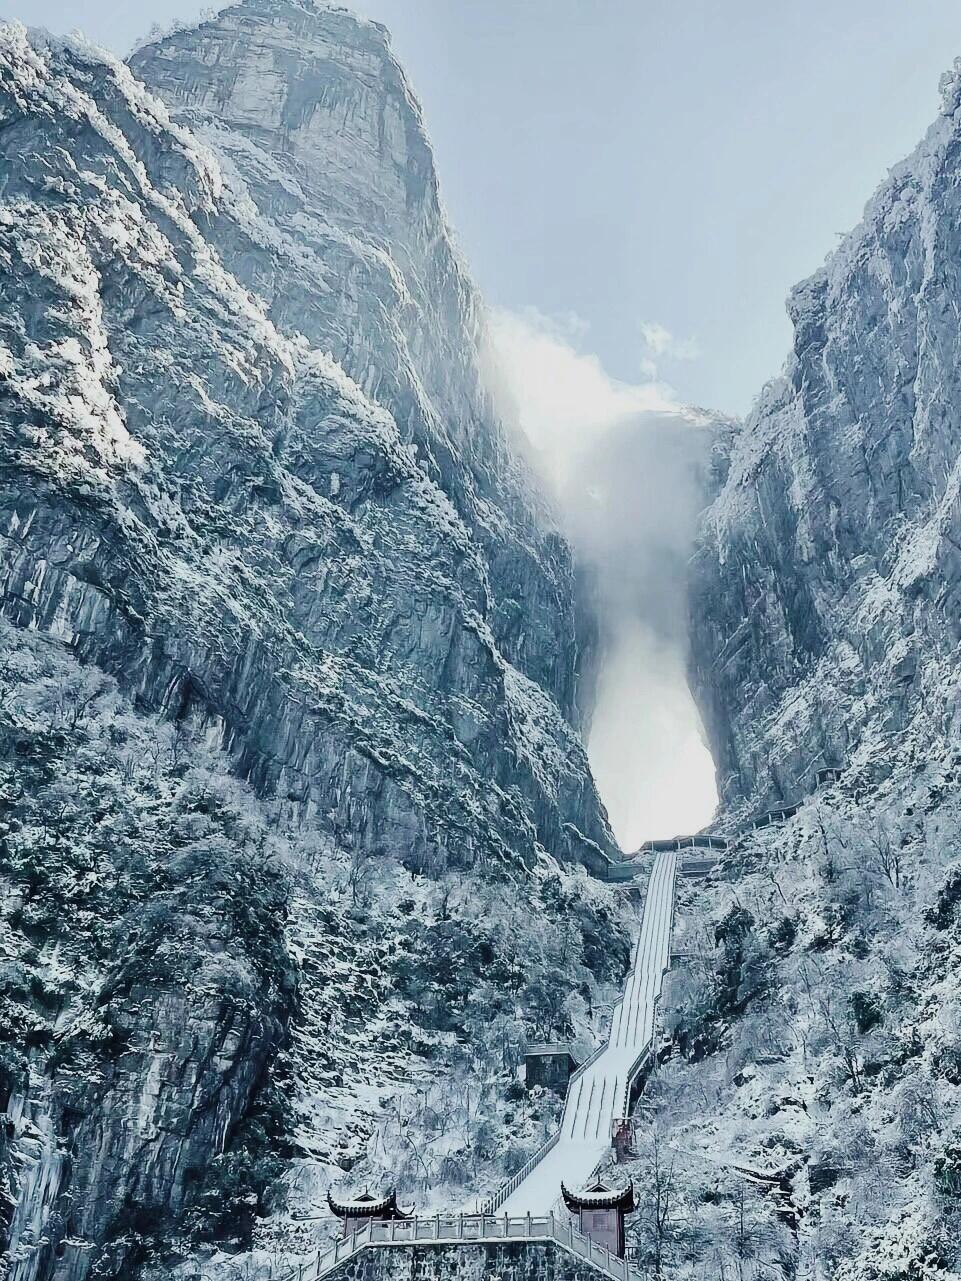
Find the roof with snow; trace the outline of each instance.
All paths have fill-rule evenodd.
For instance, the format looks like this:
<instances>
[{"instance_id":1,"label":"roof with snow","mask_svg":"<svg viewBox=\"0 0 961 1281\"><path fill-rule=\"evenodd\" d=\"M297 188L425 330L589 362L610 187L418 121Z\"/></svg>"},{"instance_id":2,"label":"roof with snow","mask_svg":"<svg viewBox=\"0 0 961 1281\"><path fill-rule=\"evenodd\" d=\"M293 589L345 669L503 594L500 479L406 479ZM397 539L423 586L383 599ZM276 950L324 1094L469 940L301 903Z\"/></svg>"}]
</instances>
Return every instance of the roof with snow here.
<instances>
[{"instance_id":1,"label":"roof with snow","mask_svg":"<svg viewBox=\"0 0 961 1281\"><path fill-rule=\"evenodd\" d=\"M353 1198L336 1198L330 1190L327 1197L330 1210L335 1215L342 1218L402 1219L410 1217L410 1211L405 1211L397 1206L395 1189L392 1189L380 1196L373 1196L365 1189L360 1196Z\"/></svg>"},{"instance_id":2,"label":"roof with snow","mask_svg":"<svg viewBox=\"0 0 961 1281\"><path fill-rule=\"evenodd\" d=\"M632 1180L620 1188L612 1188L599 1180L590 1186L579 1191L572 1191L561 1182L561 1191L566 1206L571 1211L606 1209L618 1209L625 1213L630 1213L637 1208Z\"/></svg>"},{"instance_id":3,"label":"roof with snow","mask_svg":"<svg viewBox=\"0 0 961 1281\"><path fill-rule=\"evenodd\" d=\"M567 1055L574 1059L573 1048L569 1043L539 1043L528 1045L524 1051L525 1056L560 1055Z\"/></svg>"}]
</instances>

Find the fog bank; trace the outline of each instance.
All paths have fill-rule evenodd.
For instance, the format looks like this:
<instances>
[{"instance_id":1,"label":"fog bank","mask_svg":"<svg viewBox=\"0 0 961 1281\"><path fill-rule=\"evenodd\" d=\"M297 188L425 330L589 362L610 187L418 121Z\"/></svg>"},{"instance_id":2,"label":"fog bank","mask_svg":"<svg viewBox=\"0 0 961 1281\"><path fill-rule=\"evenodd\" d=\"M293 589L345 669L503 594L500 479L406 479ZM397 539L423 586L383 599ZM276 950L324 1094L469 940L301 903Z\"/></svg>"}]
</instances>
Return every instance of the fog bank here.
<instances>
[{"instance_id":1,"label":"fog bank","mask_svg":"<svg viewBox=\"0 0 961 1281\"><path fill-rule=\"evenodd\" d=\"M605 651L588 748L593 770L617 837L626 850L646 839L696 830L708 821L716 804L713 766L686 679L685 571L702 502L702 477L710 447L710 420L678 404L667 386L657 382L655 358L671 346L672 336L659 325L646 326L651 376L649 383L629 384L610 379L596 357L577 350L582 335L574 319L562 323L529 311L522 314L497 311L491 321L490 380L502 412L518 424L530 442L537 463L554 494L567 533L581 561L594 575Z\"/></svg>"}]
</instances>

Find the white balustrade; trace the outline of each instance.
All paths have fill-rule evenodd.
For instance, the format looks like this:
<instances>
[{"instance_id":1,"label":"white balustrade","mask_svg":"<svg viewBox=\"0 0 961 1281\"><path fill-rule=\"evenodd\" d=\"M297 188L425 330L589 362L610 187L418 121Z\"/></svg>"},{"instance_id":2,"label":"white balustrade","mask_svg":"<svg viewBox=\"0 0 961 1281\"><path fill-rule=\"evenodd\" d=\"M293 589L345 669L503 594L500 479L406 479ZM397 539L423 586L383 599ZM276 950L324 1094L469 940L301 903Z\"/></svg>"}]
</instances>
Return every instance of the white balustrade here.
<instances>
[{"instance_id":1,"label":"white balustrade","mask_svg":"<svg viewBox=\"0 0 961 1281\"><path fill-rule=\"evenodd\" d=\"M339 1265L366 1248L401 1247L424 1243L435 1244L491 1243L511 1240L535 1243L549 1241L590 1263L617 1281L641 1281L641 1275L623 1259L575 1229L571 1220L559 1220L552 1216L527 1216L464 1215L371 1222L347 1237L338 1238L328 1250L319 1252L312 1265L304 1264L287 1275L283 1281L302 1281L309 1275L313 1281L318 1281Z\"/></svg>"}]
</instances>

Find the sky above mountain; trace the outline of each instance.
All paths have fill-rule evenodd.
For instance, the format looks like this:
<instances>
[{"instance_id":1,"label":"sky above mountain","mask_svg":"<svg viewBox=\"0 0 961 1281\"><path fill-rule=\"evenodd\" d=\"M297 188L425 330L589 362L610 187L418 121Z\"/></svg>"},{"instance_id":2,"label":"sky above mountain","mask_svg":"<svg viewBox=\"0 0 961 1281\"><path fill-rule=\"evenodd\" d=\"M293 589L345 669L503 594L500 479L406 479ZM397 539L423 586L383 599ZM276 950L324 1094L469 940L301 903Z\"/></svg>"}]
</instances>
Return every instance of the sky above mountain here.
<instances>
[{"instance_id":1,"label":"sky above mountain","mask_svg":"<svg viewBox=\"0 0 961 1281\"><path fill-rule=\"evenodd\" d=\"M783 300L792 284L816 268L841 234L858 220L864 202L888 168L912 148L936 113L939 75L961 51L961 10L955 0L812 0L804 6L702 0L540 0L452 3L448 0L357 0L356 7L390 27L396 50L422 100L449 211L473 274L493 305L565 325L576 349L597 356L609 378L634 385L657 377L670 383L683 401L743 413L766 378L778 372L791 340ZM0 15L63 31L77 28L122 54L153 24L195 19L205 6L197 0L146 0L135 6L109 0L0 0Z\"/></svg>"},{"instance_id":2,"label":"sky above mountain","mask_svg":"<svg viewBox=\"0 0 961 1281\"><path fill-rule=\"evenodd\" d=\"M471 272L491 306L495 342L521 424L535 442L551 483L580 456L602 453L648 414L686 403L740 415L785 359L792 336L783 303L791 286L818 267L891 166L911 150L937 113L939 77L961 51L961 9L954 0L810 0L803 8L746 0L722 6L711 0L481 0L357 0L353 7L391 29L394 48L422 102L448 211ZM602 681L591 743L591 761L623 844L704 824L715 806L712 767L683 675L683 655L644 608L624 619ZM198 0L30 0L0 0L0 16L63 31L77 29L122 55L151 27L196 20L207 6ZM652 453L630 448L628 477L660 476ZM652 486L638 483L638 510L623 519L643 532L642 497Z\"/></svg>"}]
</instances>

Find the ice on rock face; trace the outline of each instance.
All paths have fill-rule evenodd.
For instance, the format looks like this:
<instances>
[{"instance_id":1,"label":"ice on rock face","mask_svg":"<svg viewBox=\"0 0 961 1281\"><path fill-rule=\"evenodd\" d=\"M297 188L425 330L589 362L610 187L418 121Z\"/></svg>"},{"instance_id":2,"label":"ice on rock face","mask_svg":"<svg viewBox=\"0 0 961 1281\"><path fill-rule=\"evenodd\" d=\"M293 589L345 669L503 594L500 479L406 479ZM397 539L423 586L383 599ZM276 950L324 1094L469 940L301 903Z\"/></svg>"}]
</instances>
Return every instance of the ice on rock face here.
<instances>
[{"instance_id":1,"label":"ice on rock face","mask_svg":"<svg viewBox=\"0 0 961 1281\"><path fill-rule=\"evenodd\" d=\"M591 661L570 552L485 393L477 367L482 312L445 227L421 116L380 28L343 12L280 0L248 0L199 25L141 47L129 68L85 45L0 26L0 379L0 613L18 634L61 644L42 697L83 673L109 672L128 717L181 725L200 742L196 758L173 744L164 801L172 822L143 877L170 877L188 947L206 948L201 979L155 979L124 951L147 908L127 901L129 867L109 861L128 846L99 831L115 812L94 807L81 834L45 855L49 874L87 893L88 855L124 892L100 905L116 953L89 964L73 954L64 1010L81 989L95 1011L64 1025L87 1059L65 1083L47 1046L16 1079L0 1059L0 1091L27 1088L21 1107L39 1134L76 1134L85 1157L67 1171L51 1138L31 1180L14 1181L18 1281L55 1275L77 1281L111 1250L122 1265L136 1213L173 1223L209 1177L231 1179L231 1145L252 1105L269 1109L278 1053L287 1055L283 1085L309 1210L334 1176L365 1159L376 1127L431 1075L451 1088L450 1108L469 1103L458 1148L448 1134L442 1168L453 1169L478 1124L501 1123L511 1058L534 1016L592 1035L597 1021L580 996L618 978L627 956L619 911L578 870L616 853L578 732L581 662ZM20 917L9 927L31 975L9 990L31 1007L62 942L53 909L41 924ZM109 793L131 762L77 748L76 798ZM269 920L250 928L233 879L220 886L220 822L243 844L231 868L256 889ZM487 978L515 947L528 948L527 989L499 992ZM19 742L34 742L0 705L0 766L20 778ZM35 855L2 847L5 913ZM81 716L36 751L68 755L86 731ZM111 1017L138 1054L103 1065ZM249 786L235 813L219 801L230 768ZM215 925L191 916L191 885L219 904ZM463 966L462 990L444 989L448 952ZM540 1000L536 984L566 975L559 1000ZM185 819L176 808L185 776L196 804ZM268 950L277 964L262 976L252 961ZM168 1020L157 1046L149 1040L150 1019ZM124 792L128 834L141 809ZM521 1108L532 1147L540 1120ZM567 912L584 912L584 933L570 929ZM12 1161L33 1149L23 1128ZM281 858L269 841L286 830ZM437 1065L460 1064L450 1082Z\"/></svg>"},{"instance_id":2,"label":"ice on rock face","mask_svg":"<svg viewBox=\"0 0 961 1281\"><path fill-rule=\"evenodd\" d=\"M340 13L284 0L249 0L192 31L144 48L131 59L133 68L179 117L210 142L225 168L227 205L243 202L245 219L267 238L275 257L268 276L233 235L224 236L219 245L233 270L264 299L273 319L331 353L354 379L393 412L403 436L417 444L424 464L497 551L510 533L504 515L534 544L522 550L531 555L544 540L543 513L532 522L530 485L492 413L476 367L481 319L475 294L454 252L441 211L431 152L415 102L381 28ZM249 41L251 25L269 33L269 40Z\"/></svg>"},{"instance_id":3,"label":"ice on rock face","mask_svg":"<svg viewBox=\"0 0 961 1281\"><path fill-rule=\"evenodd\" d=\"M691 590L692 667L726 799L790 800L812 761L846 758L875 717L885 719L891 731L908 724L924 696L920 681L907 680L892 655L903 646L940 664L957 645L959 467L957 443L961 436L960 336L954 318L958 304L959 124L948 106L915 154L897 166L866 208L864 222L842 243L823 268L793 291L789 303L796 339L782 378L766 389L733 449L728 479L704 519Z\"/></svg>"}]
</instances>

